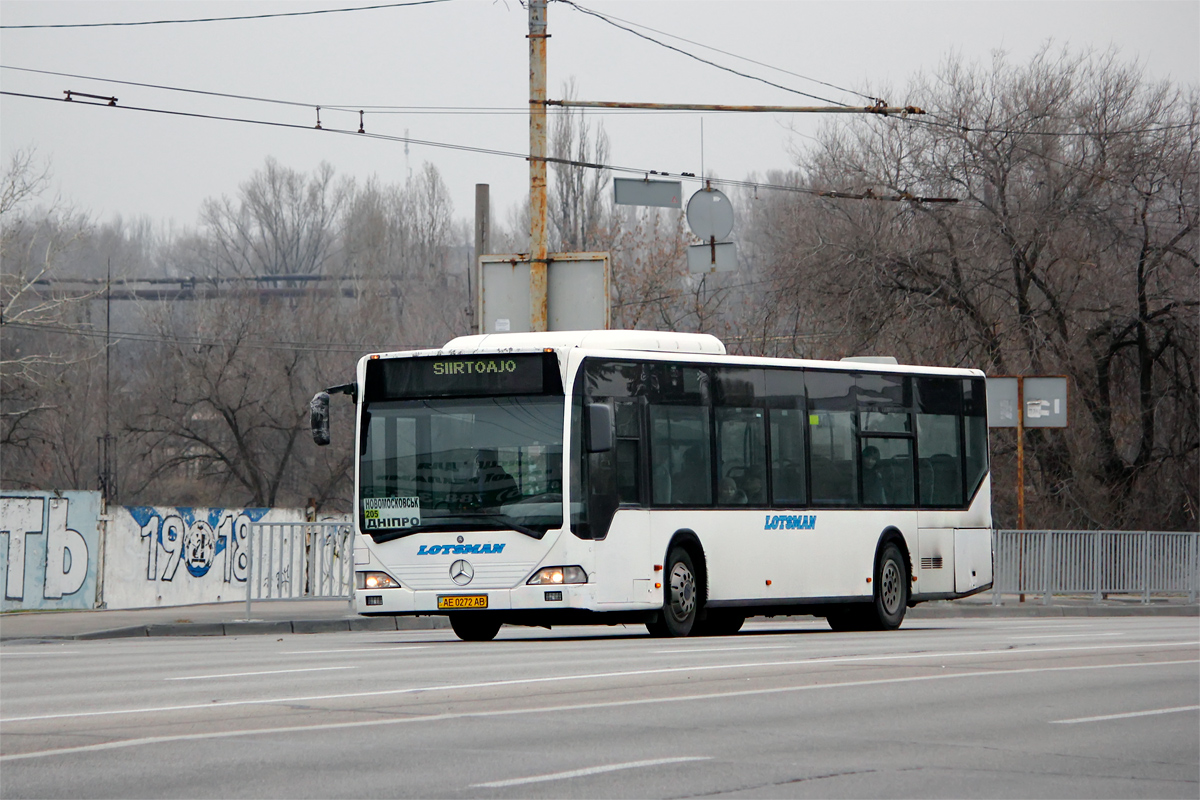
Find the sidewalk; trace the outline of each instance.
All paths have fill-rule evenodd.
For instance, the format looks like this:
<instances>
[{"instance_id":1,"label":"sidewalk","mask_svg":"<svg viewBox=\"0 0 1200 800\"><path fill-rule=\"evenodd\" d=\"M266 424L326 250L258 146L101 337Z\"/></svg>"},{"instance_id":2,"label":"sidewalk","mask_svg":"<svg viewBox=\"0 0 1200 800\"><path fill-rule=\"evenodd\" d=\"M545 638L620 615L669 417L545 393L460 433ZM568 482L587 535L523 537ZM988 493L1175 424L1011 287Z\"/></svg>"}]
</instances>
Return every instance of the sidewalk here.
<instances>
[{"instance_id":1,"label":"sidewalk","mask_svg":"<svg viewBox=\"0 0 1200 800\"><path fill-rule=\"evenodd\" d=\"M0 615L0 641L24 640L97 639L155 636L205 636L342 632L356 630L386 631L450 627L445 617L363 617L354 613L346 600L309 600L260 601L252 604L250 620L246 619L245 602L121 610L44 611L8 612Z\"/></svg>"},{"instance_id":2,"label":"sidewalk","mask_svg":"<svg viewBox=\"0 0 1200 800\"><path fill-rule=\"evenodd\" d=\"M0 615L0 641L98 639L157 636L217 636L407 630L449 628L446 617L365 617L354 614L346 600L290 600L255 602L248 621L244 602L123 610L45 611L8 612ZM1142 604L1139 597L1123 596L1096 603L1089 597L1056 597L1050 605L1041 605L1041 596L1027 595L1024 604L1015 596L1004 596L1004 605L992 606L990 593L950 602L929 602L908 610L908 619L1008 617L1131 616L1200 616L1200 606L1186 603L1186 598L1153 598L1150 604Z\"/></svg>"}]
</instances>

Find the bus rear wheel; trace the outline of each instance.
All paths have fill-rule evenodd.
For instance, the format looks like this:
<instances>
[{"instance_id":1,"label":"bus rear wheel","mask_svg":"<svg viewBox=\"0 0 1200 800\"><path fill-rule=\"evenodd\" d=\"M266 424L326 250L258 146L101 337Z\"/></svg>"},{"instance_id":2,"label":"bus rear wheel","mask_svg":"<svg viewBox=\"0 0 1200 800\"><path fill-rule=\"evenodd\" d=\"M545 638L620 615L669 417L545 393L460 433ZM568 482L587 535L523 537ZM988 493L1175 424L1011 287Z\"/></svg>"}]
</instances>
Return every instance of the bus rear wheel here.
<instances>
[{"instance_id":1,"label":"bus rear wheel","mask_svg":"<svg viewBox=\"0 0 1200 800\"><path fill-rule=\"evenodd\" d=\"M450 614L450 624L456 635L463 641L490 641L494 639L502 624L500 620L477 614L463 613L463 614Z\"/></svg>"},{"instance_id":2,"label":"bus rear wheel","mask_svg":"<svg viewBox=\"0 0 1200 800\"><path fill-rule=\"evenodd\" d=\"M898 546L893 542L889 542L881 552L875 576L874 609L873 619L875 630L893 630L899 628L905 616L908 600L909 578L905 560Z\"/></svg>"},{"instance_id":3,"label":"bus rear wheel","mask_svg":"<svg viewBox=\"0 0 1200 800\"><path fill-rule=\"evenodd\" d=\"M907 609L909 581L906 563L899 547L894 542L890 542L882 549L877 563L873 580L874 596L871 603L853 603L831 610L827 615L827 622L834 631L894 630L900 627Z\"/></svg>"},{"instance_id":4,"label":"bus rear wheel","mask_svg":"<svg viewBox=\"0 0 1200 800\"><path fill-rule=\"evenodd\" d=\"M691 557L687 551L680 547L673 547L668 555L666 574L667 585L664 589L664 606L657 619L646 625L652 635L659 637L684 637L690 634L695 624L698 607L698 586L695 569Z\"/></svg>"}]
</instances>

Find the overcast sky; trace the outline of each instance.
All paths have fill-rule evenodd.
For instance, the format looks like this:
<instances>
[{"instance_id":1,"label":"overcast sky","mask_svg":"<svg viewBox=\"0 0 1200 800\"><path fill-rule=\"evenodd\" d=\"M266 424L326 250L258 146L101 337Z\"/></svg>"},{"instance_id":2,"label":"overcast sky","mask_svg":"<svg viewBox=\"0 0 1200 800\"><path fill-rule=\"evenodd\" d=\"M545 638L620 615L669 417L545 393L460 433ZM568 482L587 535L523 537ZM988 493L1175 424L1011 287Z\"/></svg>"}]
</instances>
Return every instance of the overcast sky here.
<instances>
[{"instance_id":1,"label":"overcast sky","mask_svg":"<svg viewBox=\"0 0 1200 800\"><path fill-rule=\"evenodd\" d=\"M0 30L0 89L62 99L64 90L118 97L118 105L280 123L297 128L204 119L8 96L0 97L0 144L6 164L12 151L32 147L52 164L53 188L63 200L104 220L114 215L191 227L205 198L236 194L238 186L271 156L286 166L308 172L325 160L341 175L401 182L428 160L440 169L461 219L472 216L475 183L490 183L494 218L502 223L509 209L528 200L528 165L519 158L338 134L330 129L357 130L360 116L332 108L366 109L367 132L512 153L528 153L528 14L517 0L452 0L422 6L255 20L115 27ZM1139 59L1151 77L1200 85L1200 2L783 2L660 0L633 2L580 1L580 6L618 19L648 36L731 68L839 103L864 104L854 90L872 94L888 89L889 102L926 104L900 92L915 71L933 71L951 52L986 63L997 49L1022 63L1048 40L1075 48L1116 46L1128 60ZM560 99L564 82L574 78L578 100L801 105L819 102L699 63L561 3L551 2L549 10L548 96ZM791 166L794 147L822 121L807 115L598 114L611 140L610 163L639 169L714 174L733 179ZM387 0L256 2L2 0L0 22L4 26L161 20L349 8ZM99 78L299 103L289 105L115 84ZM77 77L44 75L12 68L68 73ZM319 105L324 131L314 131Z\"/></svg>"}]
</instances>

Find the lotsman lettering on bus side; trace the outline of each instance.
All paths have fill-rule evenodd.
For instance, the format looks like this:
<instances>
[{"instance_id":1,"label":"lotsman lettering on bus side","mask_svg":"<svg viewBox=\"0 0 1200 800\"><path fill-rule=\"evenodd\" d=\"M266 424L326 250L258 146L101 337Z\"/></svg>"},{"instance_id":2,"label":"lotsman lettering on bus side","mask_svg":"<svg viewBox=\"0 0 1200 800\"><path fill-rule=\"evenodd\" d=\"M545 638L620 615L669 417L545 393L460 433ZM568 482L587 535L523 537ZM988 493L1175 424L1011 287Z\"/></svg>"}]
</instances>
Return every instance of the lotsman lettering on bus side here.
<instances>
[{"instance_id":1,"label":"lotsman lettering on bus side","mask_svg":"<svg viewBox=\"0 0 1200 800\"><path fill-rule=\"evenodd\" d=\"M421 545L416 555L446 555L453 554L457 555L470 554L498 554L502 552L507 543L498 543L494 544L478 544L468 545L464 544L446 545Z\"/></svg>"},{"instance_id":2,"label":"lotsman lettering on bus side","mask_svg":"<svg viewBox=\"0 0 1200 800\"><path fill-rule=\"evenodd\" d=\"M816 515L768 515L765 519L764 530L814 530L816 523Z\"/></svg>"}]
</instances>

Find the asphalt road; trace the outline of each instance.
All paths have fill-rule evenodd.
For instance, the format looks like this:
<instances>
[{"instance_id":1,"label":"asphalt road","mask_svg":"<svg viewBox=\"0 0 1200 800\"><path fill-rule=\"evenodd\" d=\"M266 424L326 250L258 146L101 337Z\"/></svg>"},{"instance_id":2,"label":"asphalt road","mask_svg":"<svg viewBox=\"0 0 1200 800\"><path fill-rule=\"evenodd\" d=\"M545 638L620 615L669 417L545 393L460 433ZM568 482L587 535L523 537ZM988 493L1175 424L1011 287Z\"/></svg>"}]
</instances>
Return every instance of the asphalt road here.
<instances>
[{"instance_id":1,"label":"asphalt road","mask_svg":"<svg viewBox=\"0 0 1200 800\"><path fill-rule=\"evenodd\" d=\"M444 630L202 638L164 638L52 643L11 642L0 646L0 796L17 797L908 797L1200 797L1200 634L1194 617L911 620L894 633L833 633L820 621L753 622L735 637L674 640L651 639L639 628L504 629L494 643L463 643Z\"/></svg>"}]
</instances>

